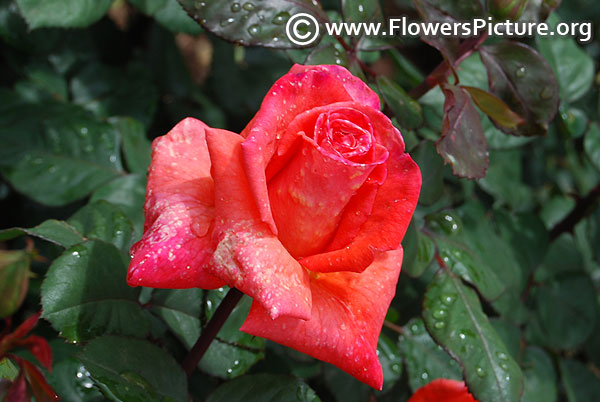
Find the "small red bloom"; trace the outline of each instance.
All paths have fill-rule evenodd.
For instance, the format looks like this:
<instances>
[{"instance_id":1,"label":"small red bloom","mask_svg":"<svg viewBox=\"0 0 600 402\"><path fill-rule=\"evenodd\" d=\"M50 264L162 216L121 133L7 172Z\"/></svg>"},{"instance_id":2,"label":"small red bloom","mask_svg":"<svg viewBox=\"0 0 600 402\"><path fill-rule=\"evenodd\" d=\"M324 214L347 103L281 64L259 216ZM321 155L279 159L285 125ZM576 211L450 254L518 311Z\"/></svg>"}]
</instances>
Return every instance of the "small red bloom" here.
<instances>
[{"instance_id":1,"label":"small red bloom","mask_svg":"<svg viewBox=\"0 0 600 402\"><path fill-rule=\"evenodd\" d=\"M477 402L472 395L463 381L459 381L447 379L437 379L418 389L407 402Z\"/></svg>"},{"instance_id":2,"label":"small red bloom","mask_svg":"<svg viewBox=\"0 0 600 402\"><path fill-rule=\"evenodd\" d=\"M145 232L140 242L133 246L128 278L128 284L167 288L216 288L226 284L237 288L254 299L250 313L241 330L267 338L336 365L367 384L380 389L383 379L376 352L377 342L386 312L393 297L402 260L401 242L417 202L421 181L420 170L404 150L404 142L399 132L381 111L378 96L366 85L340 66L296 66L270 88L258 113L240 135L209 127L196 119L185 119L165 136L155 140L147 190Z\"/></svg>"},{"instance_id":3,"label":"small red bloom","mask_svg":"<svg viewBox=\"0 0 600 402\"><path fill-rule=\"evenodd\" d=\"M20 347L24 347L28 349L45 368L50 371L52 370L52 351L48 343L44 338L34 335L26 336L37 324L41 313L37 313L29 317L18 327L13 332L0 336L0 361L4 358L9 358L18 364L20 368L20 373L8 388L5 396L7 401L30 401L30 391L26 384L28 384L37 401L56 401L60 399L47 382L41 370L36 366L24 359L9 352L13 349Z\"/></svg>"}]
</instances>

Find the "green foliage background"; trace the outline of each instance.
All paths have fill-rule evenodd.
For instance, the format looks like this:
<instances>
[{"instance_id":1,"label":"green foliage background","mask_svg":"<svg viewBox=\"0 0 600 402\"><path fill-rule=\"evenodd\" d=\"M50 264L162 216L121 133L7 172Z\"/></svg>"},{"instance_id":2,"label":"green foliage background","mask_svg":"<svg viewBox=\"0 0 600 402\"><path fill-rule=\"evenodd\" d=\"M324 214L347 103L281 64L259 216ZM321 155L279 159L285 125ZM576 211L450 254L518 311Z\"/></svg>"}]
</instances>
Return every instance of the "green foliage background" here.
<instances>
[{"instance_id":1,"label":"green foliage background","mask_svg":"<svg viewBox=\"0 0 600 402\"><path fill-rule=\"evenodd\" d=\"M296 6L282 0L250 2L167 0L0 0L0 249L24 250L26 237L33 238L41 259L24 252L17 263L0 260L0 266L28 263L33 274L24 303L12 316L16 324L43 307L43 318L35 332L51 342L55 366L46 379L65 401L133 400L286 401L401 401L435 378L464 379L478 401L595 401L600 399L600 108L598 67L600 40L582 44L569 37L519 38L526 47L501 37L473 43L467 52L456 51L457 39L419 38L324 38L316 48L293 49L281 34L283 23ZM244 296L189 381L179 365L227 291L155 290L128 287L125 282L129 246L142 235L146 172L150 157L150 140L167 132L180 119L193 115L210 125L239 132L258 109L266 90L295 63L344 65L378 91L423 173L423 188L416 213L403 243L406 255L397 292L378 345L386 383L382 392L374 391L330 365L238 331L251 302ZM452 19L486 17L487 2L471 0L460 10L452 0L394 0L379 2L342 1L300 2L322 20L371 21L404 14L431 22L440 12ZM553 12L554 1L530 0L522 20L592 21L598 38L600 10L593 0L566 0ZM444 58L454 63L457 81L449 69L432 90L421 90L424 80ZM0 363L0 378L15 379L15 365ZM505 76L520 84L508 90ZM203 24L203 28L183 10L182 5ZM525 119L519 125L509 110ZM467 113L455 113L459 104Z\"/></svg>"}]
</instances>

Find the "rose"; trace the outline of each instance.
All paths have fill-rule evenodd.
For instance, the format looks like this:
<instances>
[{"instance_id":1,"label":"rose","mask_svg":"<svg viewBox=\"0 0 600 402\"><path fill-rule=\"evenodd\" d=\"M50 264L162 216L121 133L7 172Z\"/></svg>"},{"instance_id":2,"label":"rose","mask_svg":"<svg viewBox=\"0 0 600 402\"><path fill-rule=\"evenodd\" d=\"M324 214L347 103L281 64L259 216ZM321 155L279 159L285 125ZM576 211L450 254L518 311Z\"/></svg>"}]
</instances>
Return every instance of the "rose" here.
<instances>
[{"instance_id":1,"label":"rose","mask_svg":"<svg viewBox=\"0 0 600 402\"><path fill-rule=\"evenodd\" d=\"M415 208L421 183L418 167L405 152L401 134L381 112L378 96L344 68L336 66L296 66L270 88L258 113L240 135L207 126L195 119L185 119L165 136L155 140L148 181L144 236L133 248L128 280L130 285L170 288L198 287L208 289L228 285L237 288L255 300L241 331L267 338L336 365L362 381L378 389L382 387L382 372L376 353L377 341L387 309L394 295L402 259L401 241Z\"/></svg>"},{"instance_id":2,"label":"rose","mask_svg":"<svg viewBox=\"0 0 600 402\"><path fill-rule=\"evenodd\" d=\"M472 395L463 381L439 378L434 380L418 389L411 397L408 402L477 402Z\"/></svg>"}]
</instances>

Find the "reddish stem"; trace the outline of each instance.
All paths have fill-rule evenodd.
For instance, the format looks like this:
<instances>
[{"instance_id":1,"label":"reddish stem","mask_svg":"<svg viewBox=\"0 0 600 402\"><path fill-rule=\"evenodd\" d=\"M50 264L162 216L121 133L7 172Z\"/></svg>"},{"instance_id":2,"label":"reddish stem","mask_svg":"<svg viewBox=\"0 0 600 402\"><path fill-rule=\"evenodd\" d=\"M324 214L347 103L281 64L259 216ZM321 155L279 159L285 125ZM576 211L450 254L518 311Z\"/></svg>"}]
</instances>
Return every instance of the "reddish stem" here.
<instances>
[{"instance_id":1,"label":"reddish stem","mask_svg":"<svg viewBox=\"0 0 600 402\"><path fill-rule=\"evenodd\" d=\"M244 294L235 288L231 288L220 304L198 339L183 362L182 365L188 377L191 375L210 345L229 316Z\"/></svg>"},{"instance_id":2,"label":"reddish stem","mask_svg":"<svg viewBox=\"0 0 600 402\"><path fill-rule=\"evenodd\" d=\"M462 61L472 54L488 37L487 32L482 35L477 37L471 37L460 44L455 61L452 65L447 61L445 60L441 63L416 87L411 90L409 94L413 99L418 99L428 92L428 91L445 81L452 71L458 67Z\"/></svg>"}]
</instances>

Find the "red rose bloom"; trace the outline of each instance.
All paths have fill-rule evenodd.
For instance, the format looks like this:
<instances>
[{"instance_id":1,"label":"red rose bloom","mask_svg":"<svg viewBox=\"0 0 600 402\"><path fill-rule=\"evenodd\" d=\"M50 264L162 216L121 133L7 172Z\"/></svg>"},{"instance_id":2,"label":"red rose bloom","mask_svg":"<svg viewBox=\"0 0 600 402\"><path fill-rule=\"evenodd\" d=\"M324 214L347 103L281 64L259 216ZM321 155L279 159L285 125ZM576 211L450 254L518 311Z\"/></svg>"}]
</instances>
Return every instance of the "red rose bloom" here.
<instances>
[{"instance_id":1,"label":"red rose bloom","mask_svg":"<svg viewBox=\"0 0 600 402\"><path fill-rule=\"evenodd\" d=\"M360 380L380 390L383 374L376 353L377 342L386 312L394 295L402 259L401 242L417 202L421 181L419 169L406 152L400 133L380 110L379 98L364 83L339 66L295 66L271 88L257 114L241 134L210 128L198 120L187 118L166 135L155 140L148 182L144 236L133 248L128 277L128 284L167 288L215 288L225 285L235 287L255 300L241 331L267 338L336 365Z\"/></svg>"},{"instance_id":2,"label":"red rose bloom","mask_svg":"<svg viewBox=\"0 0 600 402\"><path fill-rule=\"evenodd\" d=\"M477 402L472 395L463 381L459 381L447 379L436 379L417 390L411 397L408 402Z\"/></svg>"}]
</instances>

